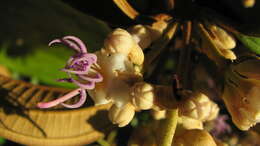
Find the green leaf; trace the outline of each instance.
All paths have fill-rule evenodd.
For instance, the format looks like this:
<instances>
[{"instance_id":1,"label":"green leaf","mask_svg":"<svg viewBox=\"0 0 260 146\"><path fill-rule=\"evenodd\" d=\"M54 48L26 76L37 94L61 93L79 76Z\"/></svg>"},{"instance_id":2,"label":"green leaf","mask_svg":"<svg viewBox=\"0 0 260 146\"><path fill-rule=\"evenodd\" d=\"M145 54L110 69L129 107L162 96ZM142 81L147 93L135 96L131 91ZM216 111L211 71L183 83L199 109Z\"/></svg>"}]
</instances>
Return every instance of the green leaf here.
<instances>
[{"instance_id":1,"label":"green leaf","mask_svg":"<svg viewBox=\"0 0 260 146\"><path fill-rule=\"evenodd\" d=\"M14 0L10 1L5 1L0 7L0 15L1 19L0 28L5 28L0 31L1 40L0 38L0 63L17 74L33 78L34 80L38 80L40 83L58 86L69 87L73 87L71 84L57 83L56 79L65 77L66 75L58 70L64 67L69 56L74 54L71 49L58 47L48 47L47 44L52 40L56 38L60 38L67 35L72 35L78 37L85 42L89 52L93 52L103 46L103 42L105 38L110 31L110 28L103 22L90 16L84 14L59 1L47 0L43 1L27 0L22 1L18 0Z\"/></svg>"},{"instance_id":2,"label":"green leaf","mask_svg":"<svg viewBox=\"0 0 260 146\"><path fill-rule=\"evenodd\" d=\"M241 34L236 34L237 37L245 46L246 47L252 51L253 52L257 54L260 54L260 37L254 37Z\"/></svg>"},{"instance_id":3,"label":"green leaf","mask_svg":"<svg viewBox=\"0 0 260 146\"><path fill-rule=\"evenodd\" d=\"M0 63L4 65L12 71L10 72L18 72L19 74L28 76L34 79L36 78L37 79L42 83L55 86L65 87L70 88L75 87L73 84L69 83L63 83L57 82L57 79L68 77L64 72L59 71L59 69L63 68L67 60L72 53L72 51L65 48L57 47L51 47L53 48L49 48L35 49L35 51L29 55L20 57L15 57L15 58L8 56L5 49L0 50ZM57 56L57 54L62 54L62 56Z\"/></svg>"}]
</instances>

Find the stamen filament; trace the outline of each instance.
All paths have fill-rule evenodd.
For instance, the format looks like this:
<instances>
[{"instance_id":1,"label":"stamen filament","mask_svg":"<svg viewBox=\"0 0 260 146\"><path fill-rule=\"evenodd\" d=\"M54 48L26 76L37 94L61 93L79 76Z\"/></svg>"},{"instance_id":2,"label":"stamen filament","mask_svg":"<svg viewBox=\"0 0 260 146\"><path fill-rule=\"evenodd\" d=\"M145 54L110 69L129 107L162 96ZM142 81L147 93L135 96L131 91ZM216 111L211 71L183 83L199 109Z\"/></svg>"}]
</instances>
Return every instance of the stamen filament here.
<instances>
[{"instance_id":1,"label":"stamen filament","mask_svg":"<svg viewBox=\"0 0 260 146\"><path fill-rule=\"evenodd\" d=\"M55 100L48 102L41 102L36 105L40 108L49 108L57 105L64 102L73 97L79 94L81 93L79 92L83 89L79 88L77 89L76 89L61 97Z\"/></svg>"}]
</instances>

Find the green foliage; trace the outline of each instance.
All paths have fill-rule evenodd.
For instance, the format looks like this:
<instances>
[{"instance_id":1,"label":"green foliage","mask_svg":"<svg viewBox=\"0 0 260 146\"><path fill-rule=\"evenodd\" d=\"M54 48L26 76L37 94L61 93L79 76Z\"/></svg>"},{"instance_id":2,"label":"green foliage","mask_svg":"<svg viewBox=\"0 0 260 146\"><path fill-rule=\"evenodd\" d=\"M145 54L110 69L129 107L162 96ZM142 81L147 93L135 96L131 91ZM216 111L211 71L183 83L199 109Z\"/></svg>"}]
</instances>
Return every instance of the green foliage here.
<instances>
[{"instance_id":1,"label":"green foliage","mask_svg":"<svg viewBox=\"0 0 260 146\"><path fill-rule=\"evenodd\" d=\"M47 47L48 43L52 40L58 38L68 35L76 36L83 40L86 44L89 52L93 52L103 46L103 40L110 31L110 28L103 22L90 16L88 16L78 11L59 1L48 0L44 1L26 0L24 1L16 0L6 1L0 7L0 14L1 20L0 27L3 28L0 34L3 38L0 39L0 64L5 66L16 74L29 77L35 82L51 85L66 87L74 87L70 84L56 82L56 79L66 77L65 73L59 71L59 69L63 68L69 57L74 54L71 49L56 47Z\"/></svg>"},{"instance_id":2,"label":"green foliage","mask_svg":"<svg viewBox=\"0 0 260 146\"><path fill-rule=\"evenodd\" d=\"M63 68L72 52L71 50L64 48L58 47L46 48L42 47L42 49L35 49L35 51L29 55L28 55L21 57L12 57L7 55L5 49L0 50L0 64L3 64L2 63L13 72L19 73L19 74L28 76L35 79L35 78L39 80L40 83L43 83L56 86L66 87L70 88L75 86L72 84L66 83L62 83L55 81L58 79L67 77L67 75L63 72L59 71L59 69ZM61 55L59 56L56 55Z\"/></svg>"},{"instance_id":3,"label":"green foliage","mask_svg":"<svg viewBox=\"0 0 260 146\"><path fill-rule=\"evenodd\" d=\"M5 139L0 137L0 145L3 145L5 143Z\"/></svg>"},{"instance_id":4,"label":"green foliage","mask_svg":"<svg viewBox=\"0 0 260 146\"><path fill-rule=\"evenodd\" d=\"M249 49L253 52L257 54L260 54L260 37L255 37L239 34L236 35L239 40Z\"/></svg>"}]
</instances>

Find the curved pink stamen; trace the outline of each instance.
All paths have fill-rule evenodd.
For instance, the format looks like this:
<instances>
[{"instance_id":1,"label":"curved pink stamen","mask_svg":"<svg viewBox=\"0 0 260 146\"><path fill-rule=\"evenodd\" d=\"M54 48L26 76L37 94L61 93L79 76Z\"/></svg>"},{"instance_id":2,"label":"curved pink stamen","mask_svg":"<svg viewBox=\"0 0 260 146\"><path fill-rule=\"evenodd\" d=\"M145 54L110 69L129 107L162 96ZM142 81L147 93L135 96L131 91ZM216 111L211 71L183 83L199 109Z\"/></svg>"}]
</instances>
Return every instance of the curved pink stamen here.
<instances>
[{"instance_id":1,"label":"curved pink stamen","mask_svg":"<svg viewBox=\"0 0 260 146\"><path fill-rule=\"evenodd\" d=\"M47 45L50 46L56 43L62 43L69 47L74 49L79 52L81 51L80 47L73 42L69 40L56 39L52 41Z\"/></svg>"},{"instance_id":2,"label":"curved pink stamen","mask_svg":"<svg viewBox=\"0 0 260 146\"><path fill-rule=\"evenodd\" d=\"M83 89L79 88L75 90L74 90L63 96L55 100L48 102L41 102L36 105L40 108L49 108L57 105L64 102L69 99L79 94L81 93L79 92Z\"/></svg>"},{"instance_id":3,"label":"curved pink stamen","mask_svg":"<svg viewBox=\"0 0 260 146\"><path fill-rule=\"evenodd\" d=\"M91 81L88 81L88 83L81 83L78 81L74 79L71 79L73 83L80 87L84 89L94 89L95 87L95 82Z\"/></svg>"},{"instance_id":4,"label":"curved pink stamen","mask_svg":"<svg viewBox=\"0 0 260 146\"><path fill-rule=\"evenodd\" d=\"M72 36L66 36L62 38L65 40L71 40L78 44L80 48L82 54L83 53L87 53L87 49L85 45L79 38Z\"/></svg>"},{"instance_id":5,"label":"curved pink stamen","mask_svg":"<svg viewBox=\"0 0 260 146\"><path fill-rule=\"evenodd\" d=\"M50 46L54 44L55 43L61 43L63 42L59 39L55 39L53 40L50 42L49 42L48 46Z\"/></svg>"},{"instance_id":6,"label":"curved pink stamen","mask_svg":"<svg viewBox=\"0 0 260 146\"><path fill-rule=\"evenodd\" d=\"M69 40L62 40L63 43L69 47L74 49L79 52L81 51L80 47L76 44L73 42Z\"/></svg>"},{"instance_id":7,"label":"curved pink stamen","mask_svg":"<svg viewBox=\"0 0 260 146\"><path fill-rule=\"evenodd\" d=\"M79 77L85 80L97 82L101 82L103 79L103 77L98 73L96 77L88 77L83 75L79 75Z\"/></svg>"},{"instance_id":8,"label":"curved pink stamen","mask_svg":"<svg viewBox=\"0 0 260 146\"><path fill-rule=\"evenodd\" d=\"M75 104L72 105L61 103L64 107L71 108L77 108L81 106L85 103L87 97L86 92L83 88L80 92L82 93L80 93L81 95L80 100Z\"/></svg>"}]
</instances>

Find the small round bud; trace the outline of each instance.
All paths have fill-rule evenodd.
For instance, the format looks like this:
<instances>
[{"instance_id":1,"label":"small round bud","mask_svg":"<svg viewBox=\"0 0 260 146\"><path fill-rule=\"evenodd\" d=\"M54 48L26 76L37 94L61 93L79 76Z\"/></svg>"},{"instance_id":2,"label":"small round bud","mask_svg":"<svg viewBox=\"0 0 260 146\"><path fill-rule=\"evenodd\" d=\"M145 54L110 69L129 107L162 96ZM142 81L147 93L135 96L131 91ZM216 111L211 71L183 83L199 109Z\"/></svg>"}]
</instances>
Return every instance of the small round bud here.
<instances>
[{"instance_id":1,"label":"small round bud","mask_svg":"<svg viewBox=\"0 0 260 146\"><path fill-rule=\"evenodd\" d=\"M123 29L118 28L111 32L105 40L104 43L104 48L107 52L112 53L121 53L127 55L128 55L131 50L136 43L135 42L132 37L127 31Z\"/></svg>"},{"instance_id":2,"label":"small round bud","mask_svg":"<svg viewBox=\"0 0 260 146\"><path fill-rule=\"evenodd\" d=\"M129 28L128 30L131 34L133 38L138 44L142 49L144 49L148 47L152 43L151 34L148 28L142 25L134 25L134 26Z\"/></svg>"},{"instance_id":3,"label":"small round bud","mask_svg":"<svg viewBox=\"0 0 260 146\"><path fill-rule=\"evenodd\" d=\"M139 46L138 44L135 44L132 48L129 54L128 53L129 60L133 63L138 65L142 65L144 61L144 55L143 51Z\"/></svg>"},{"instance_id":4,"label":"small round bud","mask_svg":"<svg viewBox=\"0 0 260 146\"><path fill-rule=\"evenodd\" d=\"M133 105L129 103L123 106L124 107L119 108L114 104L109 110L109 118L113 124L118 124L119 127L123 127L130 123L130 122L133 118L135 113L135 109Z\"/></svg>"},{"instance_id":5,"label":"small round bud","mask_svg":"<svg viewBox=\"0 0 260 146\"><path fill-rule=\"evenodd\" d=\"M205 95L201 93L197 92L193 92L188 98L181 102L179 106L180 108L180 113L185 116L202 121L207 121L212 120L217 117L219 110L218 106Z\"/></svg>"},{"instance_id":6,"label":"small round bud","mask_svg":"<svg viewBox=\"0 0 260 146\"><path fill-rule=\"evenodd\" d=\"M137 83L133 86L131 91L130 93L132 97L132 102L133 104L136 108L144 110L151 109L154 104L154 99L153 86L150 84L144 82L141 82Z\"/></svg>"}]
</instances>

